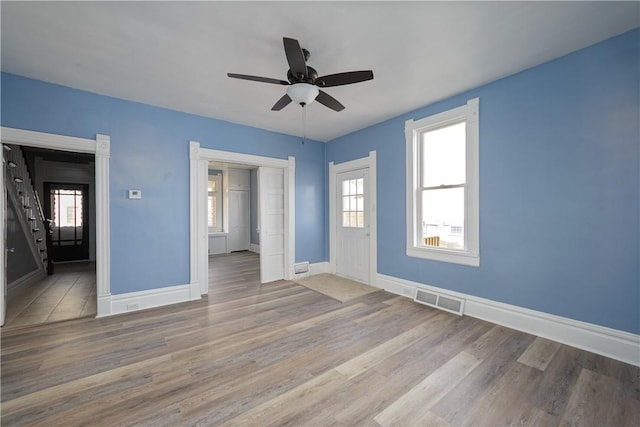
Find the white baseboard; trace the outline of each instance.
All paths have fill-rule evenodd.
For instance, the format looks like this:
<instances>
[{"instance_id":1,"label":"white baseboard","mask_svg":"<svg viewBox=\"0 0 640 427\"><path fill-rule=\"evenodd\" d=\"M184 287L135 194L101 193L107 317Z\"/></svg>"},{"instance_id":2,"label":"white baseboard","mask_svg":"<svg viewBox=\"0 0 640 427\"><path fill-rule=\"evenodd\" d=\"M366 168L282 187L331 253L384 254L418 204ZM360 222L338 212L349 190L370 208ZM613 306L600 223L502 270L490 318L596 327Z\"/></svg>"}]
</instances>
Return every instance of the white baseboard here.
<instances>
[{"instance_id":1,"label":"white baseboard","mask_svg":"<svg viewBox=\"0 0 640 427\"><path fill-rule=\"evenodd\" d=\"M640 367L640 335L630 333L521 307L485 299L470 295L380 274L377 274L375 285L393 293L413 299L417 289L423 289L465 299L465 306L463 314L555 341L631 364Z\"/></svg>"},{"instance_id":2,"label":"white baseboard","mask_svg":"<svg viewBox=\"0 0 640 427\"><path fill-rule=\"evenodd\" d=\"M313 275L326 273L330 273L330 266L329 262L320 262L318 263L313 263L309 265L309 275Z\"/></svg>"},{"instance_id":3,"label":"white baseboard","mask_svg":"<svg viewBox=\"0 0 640 427\"><path fill-rule=\"evenodd\" d=\"M97 317L101 317L157 307L184 302L201 298L199 283L180 285L116 295L107 295L98 297L98 313Z\"/></svg>"},{"instance_id":4,"label":"white baseboard","mask_svg":"<svg viewBox=\"0 0 640 427\"><path fill-rule=\"evenodd\" d=\"M251 243L250 246L249 251L256 253L260 253L260 246L259 244L255 244Z\"/></svg>"},{"instance_id":5,"label":"white baseboard","mask_svg":"<svg viewBox=\"0 0 640 427\"><path fill-rule=\"evenodd\" d=\"M330 266L328 262L320 262L318 263L309 263L309 268L307 272L295 274L295 272L293 276L293 280L299 279L310 276L325 273L330 273Z\"/></svg>"},{"instance_id":6,"label":"white baseboard","mask_svg":"<svg viewBox=\"0 0 640 427\"><path fill-rule=\"evenodd\" d=\"M28 273L6 285L8 290L13 290L20 287L28 287L44 279L47 275L46 270L41 268L40 268Z\"/></svg>"}]
</instances>

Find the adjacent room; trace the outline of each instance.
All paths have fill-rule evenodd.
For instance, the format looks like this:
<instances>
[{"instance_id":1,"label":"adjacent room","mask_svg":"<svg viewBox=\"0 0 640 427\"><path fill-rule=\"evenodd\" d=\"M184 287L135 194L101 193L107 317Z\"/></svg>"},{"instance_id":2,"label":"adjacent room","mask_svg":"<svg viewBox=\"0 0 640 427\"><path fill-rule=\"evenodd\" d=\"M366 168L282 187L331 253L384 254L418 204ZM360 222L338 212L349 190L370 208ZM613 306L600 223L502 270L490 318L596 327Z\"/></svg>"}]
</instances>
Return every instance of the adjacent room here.
<instances>
[{"instance_id":1,"label":"adjacent room","mask_svg":"<svg viewBox=\"0 0 640 427\"><path fill-rule=\"evenodd\" d=\"M0 415L2 425L190 426L194 425L497 426L636 426L640 424L640 2L324 2L135 2L1 2L0 84L2 160L0 222L3 226L0 305Z\"/></svg>"}]
</instances>

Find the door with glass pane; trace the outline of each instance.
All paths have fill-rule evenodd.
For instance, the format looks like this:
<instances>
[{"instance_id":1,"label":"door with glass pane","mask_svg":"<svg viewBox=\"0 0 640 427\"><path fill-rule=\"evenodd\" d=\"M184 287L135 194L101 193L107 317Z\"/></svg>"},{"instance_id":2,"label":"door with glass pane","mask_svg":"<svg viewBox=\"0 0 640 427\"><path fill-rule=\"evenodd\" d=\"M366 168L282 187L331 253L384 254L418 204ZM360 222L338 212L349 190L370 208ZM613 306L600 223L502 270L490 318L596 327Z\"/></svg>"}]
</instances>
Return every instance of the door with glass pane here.
<instances>
[{"instance_id":1,"label":"door with glass pane","mask_svg":"<svg viewBox=\"0 0 640 427\"><path fill-rule=\"evenodd\" d=\"M369 274L369 241L370 237L369 228L368 189L368 169L354 170L337 174L336 184L337 208L336 271L338 275L368 284L370 279Z\"/></svg>"},{"instance_id":2,"label":"door with glass pane","mask_svg":"<svg viewBox=\"0 0 640 427\"><path fill-rule=\"evenodd\" d=\"M45 198L45 211L50 222L51 234L51 259L57 262L81 260L89 260L89 245L88 239L89 235L88 212L88 185L77 184L44 183L44 192L49 196Z\"/></svg>"}]
</instances>

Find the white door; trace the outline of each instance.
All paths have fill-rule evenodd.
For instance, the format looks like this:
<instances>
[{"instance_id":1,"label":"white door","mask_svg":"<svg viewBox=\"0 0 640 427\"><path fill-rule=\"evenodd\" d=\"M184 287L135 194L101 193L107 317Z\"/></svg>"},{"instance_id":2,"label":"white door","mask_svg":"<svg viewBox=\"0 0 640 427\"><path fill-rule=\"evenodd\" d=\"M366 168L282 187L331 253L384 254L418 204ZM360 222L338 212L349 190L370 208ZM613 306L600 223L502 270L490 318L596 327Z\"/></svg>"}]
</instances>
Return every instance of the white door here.
<instances>
[{"instance_id":1,"label":"white door","mask_svg":"<svg viewBox=\"0 0 640 427\"><path fill-rule=\"evenodd\" d=\"M250 200L249 191L243 190L230 190L228 199L229 203L229 221L228 252L248 250L250 246Z\"/></svg>"},{"instance_id":2,"label":"white door","mask_svg":"<svg viewBox=\"0 0 640 427\"><path fill-rule=\"evenodd\" d=\"M368 202L368 169L361 169L337 174L336 203L337 210L336 215L336 271L337 275L349 278L363 283L368 284L370 279L369 274L370 261L369 257L370 221Z\"/></svg>"},{"instance_id":3,"label":"white door","mask_svg":"<svg viewBox=\"0 0 640 427\"><path fill-rule=\"evenodd\" d=\"M284 278L285 236L285 208L284 185L284 170L280 168L259 167L258 172L259 206L260 259L260 265L261 283L267 283Z\"/></svg>"}]
</instances>

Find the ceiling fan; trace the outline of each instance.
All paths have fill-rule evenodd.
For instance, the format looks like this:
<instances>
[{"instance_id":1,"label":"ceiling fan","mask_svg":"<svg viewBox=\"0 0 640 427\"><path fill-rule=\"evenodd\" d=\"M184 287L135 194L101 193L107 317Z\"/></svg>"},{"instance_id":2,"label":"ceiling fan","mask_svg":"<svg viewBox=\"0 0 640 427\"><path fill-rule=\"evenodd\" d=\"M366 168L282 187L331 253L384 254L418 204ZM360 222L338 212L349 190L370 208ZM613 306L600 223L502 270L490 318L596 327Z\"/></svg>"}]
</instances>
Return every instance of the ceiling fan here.
<instances>
[{"instance_id":1,"label":"ceiling fan","mask_svg":"<svg viewBox=\"0 0 640 427\"><path fill-rule=\"evenodd\" d=\"M310 56L309 51L301 48L299 42L295 39L284 37L283 40L285 53L289 67L287 81L264 77L231 73L227 73L228 77L254 81L288 86L286 93L272 106L271 111L279 111L293 101L304 107L315 100L334 111L340 111L345 108L340 102L319 88L332 87L357 83L373 79L373 72L369 70L346 72L322 76L318 76L317 71L306 63Z\"/></svg>"}]
</instances>

